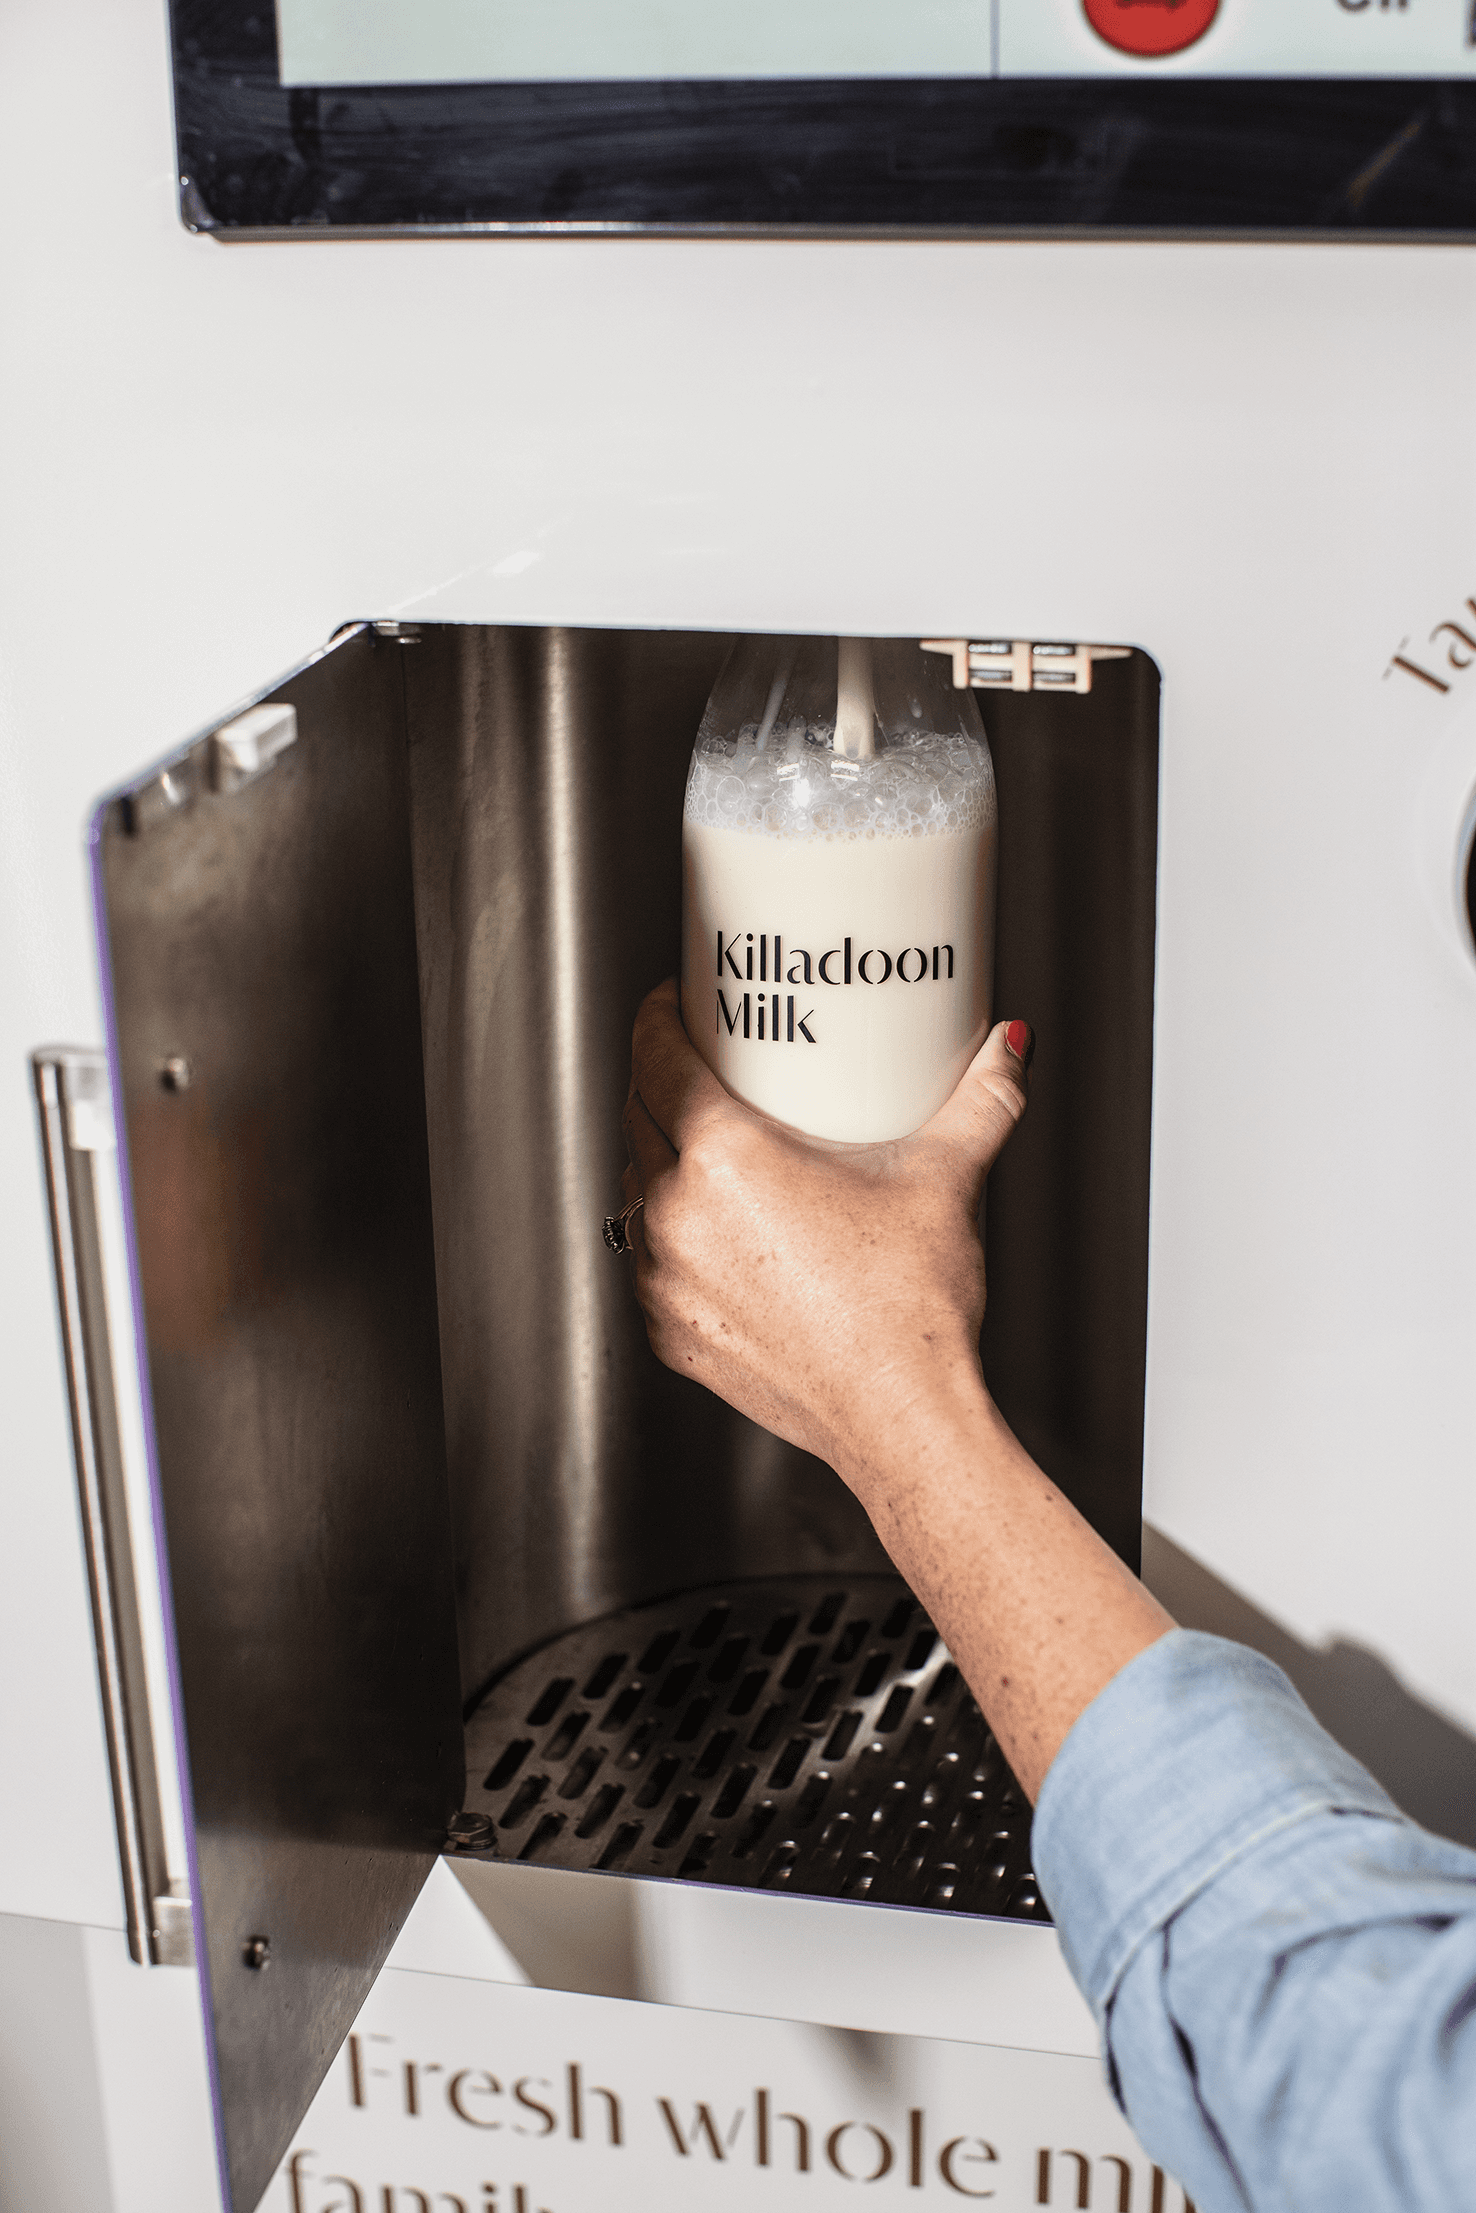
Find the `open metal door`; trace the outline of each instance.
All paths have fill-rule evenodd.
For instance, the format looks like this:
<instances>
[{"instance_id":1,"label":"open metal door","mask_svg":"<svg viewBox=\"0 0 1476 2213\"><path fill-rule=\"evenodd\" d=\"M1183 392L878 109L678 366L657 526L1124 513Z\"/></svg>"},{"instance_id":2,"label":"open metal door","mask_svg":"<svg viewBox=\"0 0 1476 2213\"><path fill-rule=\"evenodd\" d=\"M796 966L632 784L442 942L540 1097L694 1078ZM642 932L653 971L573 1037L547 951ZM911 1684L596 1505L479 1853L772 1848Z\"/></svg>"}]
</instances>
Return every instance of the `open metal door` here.
<instances>
[{"instance_id":1,"label":"open metal door","mask_svg":"<svg viewBox=\"0 0 1476 2213\"><path fill-rule=\"evenodd\" d=\"M172 1597L174 1682L190 1826L195 1937L213 2059L223 2172L233 2213L251 2213L373 1981L462 1801L463 1760L416 956L403 686L399 646L366 626L347 635L248 710L97 810L92 846L114 1079L126 1134L135 1278L150 1385L155 1496Z\"/></svg>"}]
</instances>

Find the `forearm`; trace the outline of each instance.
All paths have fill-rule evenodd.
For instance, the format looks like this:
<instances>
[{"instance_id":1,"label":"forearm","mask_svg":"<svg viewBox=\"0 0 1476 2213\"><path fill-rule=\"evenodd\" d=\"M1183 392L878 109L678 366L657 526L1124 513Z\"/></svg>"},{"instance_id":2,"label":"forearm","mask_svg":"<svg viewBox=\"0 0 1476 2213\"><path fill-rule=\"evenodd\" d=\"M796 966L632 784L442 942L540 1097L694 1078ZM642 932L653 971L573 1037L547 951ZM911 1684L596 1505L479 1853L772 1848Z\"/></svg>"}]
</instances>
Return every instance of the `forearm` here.
<instances>
[{"instance_id":1,"label":"forearm","mask_svg":"<svg viewBox=\"0 0 1476 2213\"><path fill-rule=\"evenodd\" d=\"M745 1110L722 1089L685 1037L674 984L648 999L639 1018L625 1126L633 1157L623 1197L644 1202L633 1233L637 1284L654 1348L671 1367L709 1386L761 1425L831 1462L862 1501L888 1550L943 1632L1031 1800L1078 1714L1126 1663L1173 1625L1014 1440L986 1394L977 1351L986 1287L977 1224L983 1179L1024 1107L1029 1040L1023 1024L998 1026L945 1106L912 1137L877 1147L818 1145Z\"/></svg>"},{"instance_id":2,"label":"forearm","mask_svg":"<svg viewBox=\"0 0 1476 2213\"><path fill-rule=\"evenodd\" d=\"M1075 1720L1120 1669L1173 1626L1171 1619L1033 1462L994 1408L972 1360L942 1363L928 1390L915 1395L904 1418L846 1441L837 1457L838 1469L865 1506L886 1549L924 1604L957 1660L1021 1784L1033 1802L1053 1758Z\"/></svg>"}]
</instances>

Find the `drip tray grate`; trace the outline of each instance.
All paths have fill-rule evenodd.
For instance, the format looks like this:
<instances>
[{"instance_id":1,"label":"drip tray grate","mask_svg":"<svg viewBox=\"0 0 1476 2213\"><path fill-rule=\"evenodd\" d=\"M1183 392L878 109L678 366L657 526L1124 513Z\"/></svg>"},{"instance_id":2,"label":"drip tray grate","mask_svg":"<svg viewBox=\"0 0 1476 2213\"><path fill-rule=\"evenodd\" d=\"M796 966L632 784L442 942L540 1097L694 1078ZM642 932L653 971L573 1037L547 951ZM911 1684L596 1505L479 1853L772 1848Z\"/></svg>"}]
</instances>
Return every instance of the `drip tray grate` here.
<instances>
[{"instance_id":1,"label":"drip tray grate","mask_svg":"<svg viewBox=\"0 0 1476 2213\"><path fill-rule=\"evenodd\" d=\"M706 1587L599 1619L545 1645L493 1684L467 1722L468 1814L491 1822L495 1856L566 1869L602 1870L1038 1921L1048 1920L1029 1861L1030 1809L956 1666L904 1582L886 1575L834 1580L805 1576Z\"/></svg>"}]
</instances>

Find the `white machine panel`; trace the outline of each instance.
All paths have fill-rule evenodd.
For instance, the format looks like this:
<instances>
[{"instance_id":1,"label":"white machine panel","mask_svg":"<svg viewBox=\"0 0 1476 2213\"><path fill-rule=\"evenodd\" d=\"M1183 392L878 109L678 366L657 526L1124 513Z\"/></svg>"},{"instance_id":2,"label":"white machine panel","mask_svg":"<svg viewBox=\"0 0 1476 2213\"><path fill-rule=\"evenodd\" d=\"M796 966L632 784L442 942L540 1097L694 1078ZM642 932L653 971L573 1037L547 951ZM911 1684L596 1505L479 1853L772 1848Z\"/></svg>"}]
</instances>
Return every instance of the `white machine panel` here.
<instances>
[{"instance_id":1,"label":"white machine panel","mask_svg":"<svg viewBox=\"0 0 1476 2213\"><path fill-rule=\"evenodd\" d=\"M101 1036L80 838L91 798L356 617L1123 640L1152 653L1164 685L1147 1515L1212 1578L1310 1651L1351 1646L1465 1737L1476 1731L1468 1385L1476 1326L1476 962L1458 899L1476 792L1476 422L1470 405L1476 263L1452 246L554 241L218 246L178 225L163 13L149 0L57 11L32 2L6 17L0 136L26 202L6 241L9 364L0 837L0 1333L6 1376L0 1567L1 1914L103 1931L122 1975L122 1917L25 1055L44 1039ZM437 1977L406 1977L373 2003L376 2030L441 2060L485 2063L454 1991L430 2041ZM147 2001L118 1996L97 2059L108 2126L121 2128ZM1077 69L1080 27L1064 0L1032 46L1000 14L1001 69ZM1448 38L1436 0L1338 18L1327 0L1328 40ZM558 2010L597 2002L522 1993L537 2073L578 2056ZM754 2069L704 2075L695 2045L683 2075L640 2059L645 2088L749 2098ZM160 2132L200 2119L198 2056L150 2086ZM350 2161L341 2073L299 2144ZM550 2169L486 2168L555 2213L579 2202ZM393 2143L361 2180L432 2183ZM183 2181L137 2205L199 2213L198 2187ZM817 2075L815 2116L861 2113ZM652 2159L683 2175L651 2100ZM996 2126L959 2090L954 2134ZM77 158L57 159L58 114L75 118ZM602 2065L594 2012L579 2017L580 2050ZM26 2213L68 2201L39 2177ZM1017 2165L1042 2148L1020 2120Z\"/></svg>"}]
</instances>

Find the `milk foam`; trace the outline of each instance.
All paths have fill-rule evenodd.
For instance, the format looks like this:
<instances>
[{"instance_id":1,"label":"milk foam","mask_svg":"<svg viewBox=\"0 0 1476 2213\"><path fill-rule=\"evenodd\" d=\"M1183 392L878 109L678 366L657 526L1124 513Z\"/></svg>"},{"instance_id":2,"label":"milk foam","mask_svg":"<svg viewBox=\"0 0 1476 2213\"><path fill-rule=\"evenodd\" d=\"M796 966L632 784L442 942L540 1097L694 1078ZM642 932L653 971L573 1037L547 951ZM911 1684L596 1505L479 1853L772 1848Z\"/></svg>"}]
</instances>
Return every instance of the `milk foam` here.
<instances>
[{"instance_id":1,"label":"milk foam","mask_svg":"<svg viewBox=\"0 0 1476 2213\"><path fill-rule=\"evenodd\" d=\"M833 756L829 733L798 724L775 728L761 750L756 747L757 725L749 724L734 738L701 733L694 750L685 799L685 817L693 823L791 838L839 838L923 836L981 830L996 819L995 787L989 751L965 733L921 731L889 739L873 759L859 762Z\"/></svg>"},{"instance_id":2,"label":"milk foam","mask_svg":"<svg viewBox=\"0 0 1476 2213\"><path fill-rule=\"evenodd\" d=\"M996 808L988 747L968 735L924 731L887 742L872 760L835 759L827 740L801 726L776 730L761 750L752 723L732 738L699 736L688 783L684 821L683 1014L694 1043L737 1097L810 1134L854 1141L899 1137L921 1124L946 1099L988 1031L992 983Z\"/></svg>"}]
</instances>

